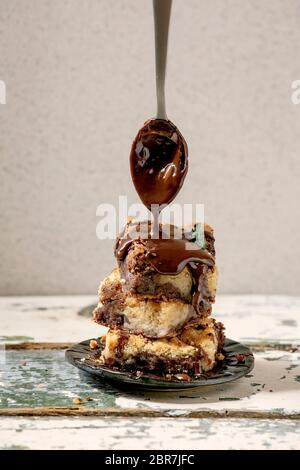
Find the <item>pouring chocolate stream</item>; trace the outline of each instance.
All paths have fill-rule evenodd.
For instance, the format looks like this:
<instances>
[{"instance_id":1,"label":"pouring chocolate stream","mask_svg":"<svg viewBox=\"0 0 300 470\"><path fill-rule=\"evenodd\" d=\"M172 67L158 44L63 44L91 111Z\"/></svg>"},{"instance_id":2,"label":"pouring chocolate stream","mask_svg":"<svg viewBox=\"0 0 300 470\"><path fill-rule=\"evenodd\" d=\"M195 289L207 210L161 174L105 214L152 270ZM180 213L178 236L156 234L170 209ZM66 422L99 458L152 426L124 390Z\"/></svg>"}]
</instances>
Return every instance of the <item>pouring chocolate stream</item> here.
<instances>
[{"instance_id":1,"label":"pouring chocolate stream","mask_svg":"<svg viewBox=\"0 0 300 470\"><path fill-rule=\"evenodd\" d=\"M132 224L132 236L128 234L127 238L120 236L116 243L115 255L120 264L124 260L132 243L138 239L146 246L146 259L161 274L178 274L188 265L193 277L193 290L192 305L198 311L201 302L205 302L206 292L209 296L208 290L202 285L204 272L214 266L214 257L206 250L184 237L180 239L174 238L174 230L171 230L170 237L166 239L163 235L163 229L158 220L160 211L174 200L182 186L188 169L188 149L185 139L177 128L167 117L165 105L165 78L169 24L172 0L153 0L155 31L157 113L157 118L148 120L139 131L133 142L130 154L130 166L132 179L136 190L145 206L151 211L154 219L150 231L141 230L137 232L137 224ZM146 229L140 224L140 229Z\"/></svg>"}]
</instances>

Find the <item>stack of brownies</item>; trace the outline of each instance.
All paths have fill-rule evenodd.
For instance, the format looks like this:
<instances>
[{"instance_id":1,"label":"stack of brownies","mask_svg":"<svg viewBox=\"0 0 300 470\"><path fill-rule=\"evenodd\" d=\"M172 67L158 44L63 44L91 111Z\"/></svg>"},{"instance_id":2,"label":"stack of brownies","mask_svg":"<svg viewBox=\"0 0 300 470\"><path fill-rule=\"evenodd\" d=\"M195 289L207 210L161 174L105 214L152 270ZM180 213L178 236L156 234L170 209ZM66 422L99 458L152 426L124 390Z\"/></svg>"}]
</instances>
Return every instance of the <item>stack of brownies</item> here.
<instances>
[{"instance_id":1,"label":"stack of brownies","mask_svg":"<svg viewBox=\"0 0 300 470\"><path fill-rule=\"evenodd\" d=\"M199 252L200 243L202 256L206 255L210 262L200 261L190 256L188 262L177 263L176 270L164 266L157 261L161 254L172 258L172 247L174 248L173 256L178 256L177 247L178 240L172 239L158 245L142 232L149 227L149 222L137 223L129 221L116 243L115 254L118 265L101 283L99 289L99 302L93 314L94 322L110 328L102 339L103 348L100 360L105 365L131 371L149 371L162 375L184 374L197 375L211 370L222 357L221 351L224 344L223 324L217 322L210 316L216 292L217 270L215 263L214 237L212 228L206 224L202 228L203 239L199 241L199 224L194 225L190 231L184 231L184 240L192 253L191 248L195 247L195 253ZM168 246L169 253L161 251Z\"/></svg>"}]
</instances>

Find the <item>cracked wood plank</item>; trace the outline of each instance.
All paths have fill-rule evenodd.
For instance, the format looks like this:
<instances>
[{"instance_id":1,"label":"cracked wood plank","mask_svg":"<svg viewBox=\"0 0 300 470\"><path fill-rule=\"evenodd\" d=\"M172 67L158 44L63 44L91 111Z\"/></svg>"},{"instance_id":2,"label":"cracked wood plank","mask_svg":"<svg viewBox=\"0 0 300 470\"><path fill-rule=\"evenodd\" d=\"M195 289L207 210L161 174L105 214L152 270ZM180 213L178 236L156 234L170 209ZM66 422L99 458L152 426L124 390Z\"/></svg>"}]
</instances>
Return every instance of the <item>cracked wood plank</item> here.
<instances>
[{"instance_id":1,"label":"cracked wood plank","mask_svg":"<svg viewBox=\"0 0 300 470\"><path fill-rule=\"evenodd\" d=\"M300 421L300 413L288 413L282 414L281 410L274 410L270 412L263 411L237 410L229 410L225 409L220 411L214 410L188 410L184 412L176 412L166 409L157 410L149 408L126 409L126 408L102 408L58 407L48 407L32 408L29 407L25 408L6 408L0 409L0 417L21 417L19 416L27 417L75 417L73 416L82 417L96 416L101 417L119 417L128 418L132 417L161 418L187 418L191 419L196 418L216 418L220 419L227 418L239 418L263 420L265 419L286 420L293 420Z\"/></svg>"}]
</instances>

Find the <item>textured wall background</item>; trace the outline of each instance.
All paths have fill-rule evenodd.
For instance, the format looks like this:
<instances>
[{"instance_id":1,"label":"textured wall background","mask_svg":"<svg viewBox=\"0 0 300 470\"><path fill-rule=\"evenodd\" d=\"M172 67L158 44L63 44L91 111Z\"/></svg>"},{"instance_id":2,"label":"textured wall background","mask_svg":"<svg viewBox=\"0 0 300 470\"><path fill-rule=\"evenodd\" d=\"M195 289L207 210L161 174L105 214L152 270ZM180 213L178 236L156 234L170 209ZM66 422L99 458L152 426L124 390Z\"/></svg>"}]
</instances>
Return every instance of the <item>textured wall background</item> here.
<instances>
[{"instance_id":1,"label":"textured wall background","mask_svg":"<svg viewBox=\"0 0 300 470\"><path fill-rule=\"evenodd\" d=\"M116 202L119 194L128 194L131 202L138 201L129 176L128 155L132 138L145 119L155 114L152 6L149 0L0 0L0 78L7 83L7 105L0 105L0 294L95 293L99 281L113 266L112 242L102 242L96 239L96 208L100 202ZM300 78L299 46L300 42L300 4L298 0L175 0L170 40L167 91L168 114L186 136L190 152L190 171L177 202L205 203L206 220L215 226L220 274L220 291L233 293L300 293L300 231L299 210L300 188L300 107L291 103L291 82Z\"/></svg>"}]
</instances>

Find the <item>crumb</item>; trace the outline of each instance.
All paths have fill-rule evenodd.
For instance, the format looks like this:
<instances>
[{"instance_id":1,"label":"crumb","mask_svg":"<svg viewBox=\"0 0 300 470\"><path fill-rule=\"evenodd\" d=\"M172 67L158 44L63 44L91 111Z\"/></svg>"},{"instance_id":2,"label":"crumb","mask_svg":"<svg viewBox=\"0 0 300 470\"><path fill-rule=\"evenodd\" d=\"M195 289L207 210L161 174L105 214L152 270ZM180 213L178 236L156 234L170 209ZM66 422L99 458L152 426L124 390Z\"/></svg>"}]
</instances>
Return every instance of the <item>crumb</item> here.
<instances>
[{"instance_id":1,"label":"crumb","mask_svg":"<svg viewBox=\"0 0 300 470\"><path fill-rule=\"evenodd\" d=\"M84 398L84 401L91 402L89 401L93 401L93 398L89 396L88 396Z\"/></svg>"},{"instance_id":2,"label":"crumb","mask_svg":"<svg viewBox=\"0 0 300 470\"><path fill-rule=\"evenodd\" d=\"M297 352L300 350L296 347L291 347L293 348L290 348L288 352L292 353Z\"/></svg>"},{"instance_id":3,"label":"crumb","mask_svg":"<svg viewBox=\"0 0 300 470\"><path fill-rule=\"evenodd\" d=\"M272 388L271 390L270 388L269 392L273 392Z\"/></svg>"},{"instance_id":4,"label":"crumb","mask_svg":"<svg viewBox=\"0 0 300 470\"><path fill-rule=\"evenodd\" d=\"M243 354L236 354L235 357L237 361L243 363L241 362L245 362L245 355Z\"/></svg>"},{"instance_id":5,"label":"crumb","mask_svg":"<svg viewBox=\"0 0 300 470\"><path fill-rule=\"evenodd\" d=\"M179 380L184 381L190 381L191 379L191 377L187 374L181 373L183 374L176 374L175 377L176 378Z\"/></svg>"},{"instance_id":6,"label":"crumb","mask_svg":"<svg viewBox=\"0 0 300 470\"><path fill-rule=\"evenodd\" d=\"M91 339L89 344L90 348L90 349L94 350L99 348L97 347L99 347L97 341L95 339Z\"/></svg>"},{"instance_id":7,"label":"crumb","mask_svg":"<svg viewBox=\"0 0 300 470\"><path fill-rule=\"evenodd\" d=\"M98 359L97 357L97 362L102 365L106 364L105 363L104 357L101 355Z\"/></svg>"},{"instance_id":8,"label":"crumb","mask_svg":"<svg viewBox=\"0 0 300 470\"><path fill-rule=\"evenodd\" d=\"M82 403L82 400L78 397L73 399L73 404L74 404L78 405Z\"/></svg>"},{"instance_id":9,"label":"crumb","mask_svg":"<svg viewBox=\"0 0 300 470\"><path fill-rule=\"evenodd\" d=\"M100 342L104 347L106 339L106 335L105 333L102 337L101 335Z\"/></svg>"}]
</instances>

